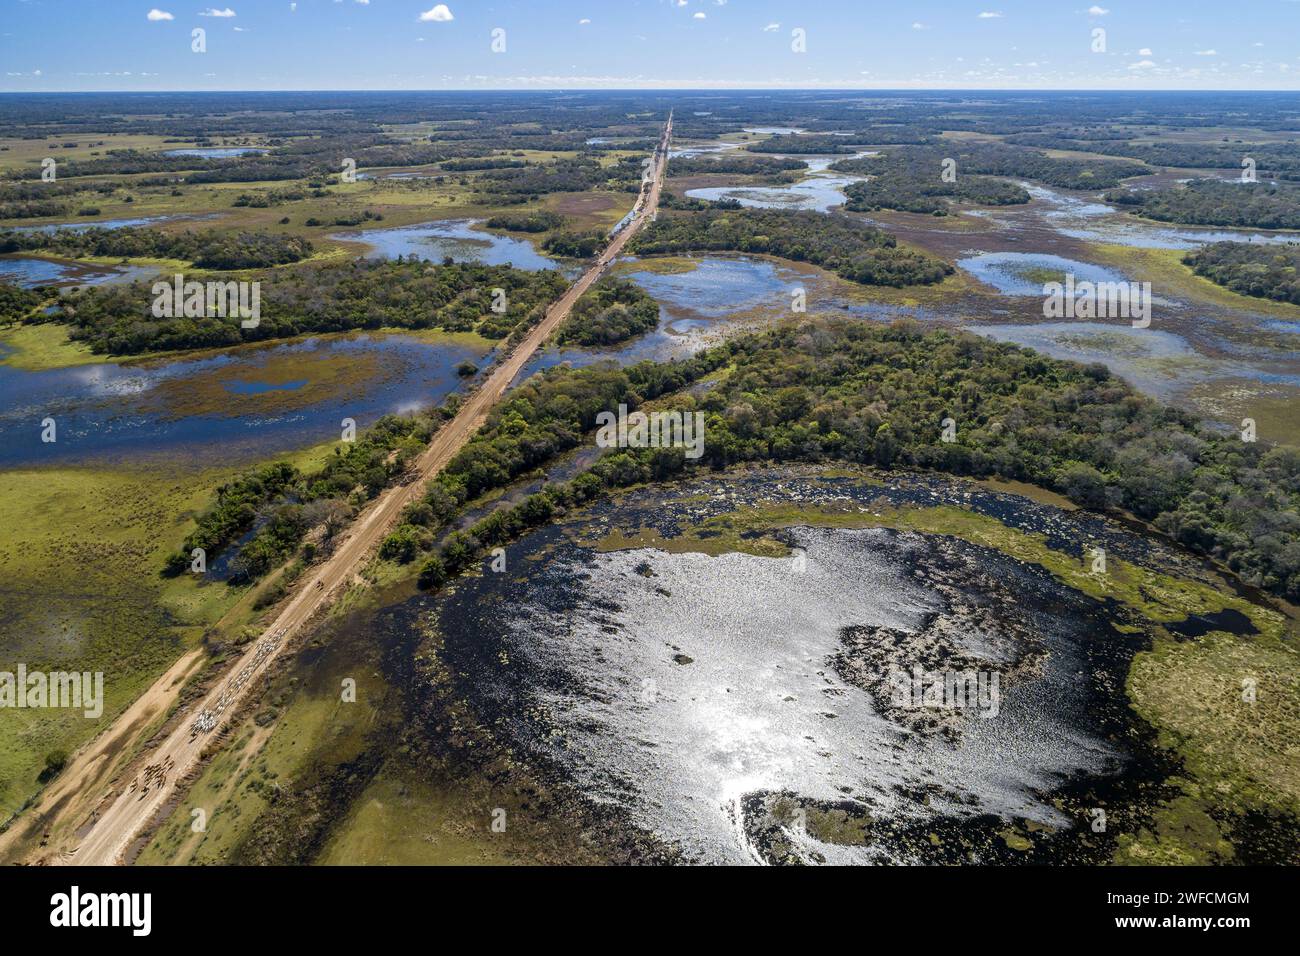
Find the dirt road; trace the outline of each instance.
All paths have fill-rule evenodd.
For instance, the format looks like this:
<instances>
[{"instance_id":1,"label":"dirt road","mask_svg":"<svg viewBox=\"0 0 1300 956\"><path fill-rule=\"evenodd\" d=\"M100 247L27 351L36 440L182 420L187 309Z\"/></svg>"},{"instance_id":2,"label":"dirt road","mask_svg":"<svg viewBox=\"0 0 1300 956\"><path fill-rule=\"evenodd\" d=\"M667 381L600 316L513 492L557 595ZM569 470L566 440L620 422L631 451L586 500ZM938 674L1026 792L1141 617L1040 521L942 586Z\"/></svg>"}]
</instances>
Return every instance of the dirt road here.
<instances>
[{"instance_id":1,"label":"dirt road","mask_svg":"<svg viewBox=\"0 0 1300 956\"><path fill-rule=\"evenodd\" d=\"M657 209L672 126L671 114L649 169L632 219L612 240L597 261L554 303L541 321L465 403L455 417L443 425L417 461L419 480L387 490L358 517L335 552L304 580L270 626L215 688L144 761L145 772L133 781L124 781L120 793L93 823L68 861L79 865L105 865L117 863L128 846L173 792L177 781L198 764L202 750L214 739L257 682L259 675L302 627L352 580L407 505L422 495L424 482L438 473L473 435L537 349L556 331L580 296L597 281L635 233L654 216ZM105 736L113 740L112 728Z\"/></svg>"}]
</instances>

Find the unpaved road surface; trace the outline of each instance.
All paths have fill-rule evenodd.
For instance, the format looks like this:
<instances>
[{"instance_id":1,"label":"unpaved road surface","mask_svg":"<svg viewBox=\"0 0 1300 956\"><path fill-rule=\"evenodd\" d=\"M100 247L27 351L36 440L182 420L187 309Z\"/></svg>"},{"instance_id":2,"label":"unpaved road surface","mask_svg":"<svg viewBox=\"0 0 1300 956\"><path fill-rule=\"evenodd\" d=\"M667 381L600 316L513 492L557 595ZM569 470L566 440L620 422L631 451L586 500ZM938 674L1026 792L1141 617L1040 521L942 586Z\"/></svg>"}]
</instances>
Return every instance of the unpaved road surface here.
<instances>
[{"instance_id":1,"label":"unpaved road surface","mask_svg":"<svg viewBox=\"0 0 1300 956\"><path fill-rule=\"evenodd\" d=\"M50 847L46 854L80 866L117 864L130 844L174 792L177 782L198 765L203 749L216 738L267 667L299 630L346 588L407 505L422 495L424 482L438 474L474 434L538 348L556 331L580 296L598 280L636 232L656 214L672 128L671 114L648 172L633 218L612 240L596 262L554 303L541 321L438 432L416 462L417 480L387 490L357 518L336 550L304 580L269 627L213 689L141 763L145 770L132 781L124 781L115 798L95 819L70 855ZM63 783L65 789L75 780L79 786L103 787L104 781L75 775ZM117 738L116 724L96 740ZM40 805L28 812L41 815ZM76 772L80 759L68 768Z\"/></svg>"}]
</instances>

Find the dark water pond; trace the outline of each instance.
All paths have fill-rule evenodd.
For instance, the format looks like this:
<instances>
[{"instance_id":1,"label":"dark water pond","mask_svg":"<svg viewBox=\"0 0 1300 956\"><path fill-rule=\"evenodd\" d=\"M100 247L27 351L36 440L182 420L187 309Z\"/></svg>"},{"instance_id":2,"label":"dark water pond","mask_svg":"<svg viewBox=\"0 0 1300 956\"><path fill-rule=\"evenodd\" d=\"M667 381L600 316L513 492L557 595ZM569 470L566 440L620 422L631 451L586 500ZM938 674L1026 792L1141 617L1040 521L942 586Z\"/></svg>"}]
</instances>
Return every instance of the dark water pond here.
<instances>
[{"instance_id":1,"label":"dark water pond","mask_svg":"<svg viewBox=\"0 0 1300 956\"><path fill-rule=\"evenodd\" d=\"M1161 551L1092 516L1077 516L972 486L929 479L899 479L884 487L762 473L735 480L700 480L669 491L652 488L586 511L563 528L545 528L507 548L507 572L461 580L435 610L455 686L485 724L499 729L504 746L575 784L588 800L624 809L633 823L696 860L719 863L771 862L774 844L798 858L834 862L962 862L886 834L995 830L1012 823L1050 828L1059 859L1086 858L1086 821L1052 796L1083 779L1118 781L1144 772L1114 734L1125 715L1122 677L1138 641L1115 630L1106 607L997 552L939 538L882 529L792 528L786 539L803 561L723 550L714 556L634 544L647 528L661 541L753 502L838 503L867 510L880 503L940 504L956 500L1027 530L1036 529L1072 553L1091 540L1150 562ZM951 655L1006 674L998 715L967 715L954 735L904 728L846 663L853 637L864 632L878 636L866 656L911 667L916 635L945 633ZM873 840L829 838L815 826L789 826L778 803L816 818L843 811L873 832ZM614 530L633 536L620 550L603 551L594 544ZM977 858L1002 862L1007 846L993 838Z\"/></svg>"}]
</instances>

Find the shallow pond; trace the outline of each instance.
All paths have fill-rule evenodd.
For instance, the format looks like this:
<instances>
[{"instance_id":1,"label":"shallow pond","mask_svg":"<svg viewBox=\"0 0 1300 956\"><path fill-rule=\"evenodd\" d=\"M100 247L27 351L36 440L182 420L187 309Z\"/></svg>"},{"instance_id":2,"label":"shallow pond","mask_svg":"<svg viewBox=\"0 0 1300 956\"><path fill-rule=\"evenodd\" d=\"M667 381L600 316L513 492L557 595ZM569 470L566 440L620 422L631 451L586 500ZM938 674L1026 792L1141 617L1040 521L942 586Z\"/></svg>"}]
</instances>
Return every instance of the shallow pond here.
<instances>
[{"instance_id":1,"label":"shallow pond","mask_svg":"<svg viewBox=\"0 0 1300 956\"><path fill-rule=\"evenodd\" d=\"M741 148L746 144L742 142L731 142L727 143L715 143L696 145L689 145L670 149L669 154L670 159L679 157L688 158L723 153L727 151Z\"/></svg>"},{"instance_id":2,"label":"shallow pond","mask_svg":"<svg viewBox=\"0 0 1300 956\"><path fill-rule=\"evenodd\" d=\"M995 339L1029 347L1052 357L1083 363L1100 363L1142 391L1166 401L1176 401L1188 390L1214 380L1246 379L1263 384L1300 388L1300 371L1287 371L1235 359L1215 359L1201 354L1181 335L1152 328L1134 328L1124 319L1111 323L1080 321L1048 322L1029 325L987 324L968 326L969 330Z\"/></svg>"},{"instance_id":3,"label":"shallow pond","mask_svg":"<svg viewBox=\"0 0 1300 956\"><path fill-rule=\"evenodd\" d=\"M0 282L5 282L27 288L50 285L74 286L79 285L97 285L127 283L145 279L159 273L157 268L131 265L121 266L111 266L25 255L0 255Z\"/></svg>"},{"instance_id":4,"label":"shallow pond","mask_svg":"<svg viewBox=\"0 0 1300 956\"><path fill-rule=\"evenodd\" d=\"M830 172L828 167L839 160L872 155L864 152L849 156L777 156L773 158L794 158L804 161L808 167L806 178L792 184L768 186L732 186L704 187L686 190L687 197L712 201L734 200L746 207L827 211L846 202L845 187L864 178L859 175Z\"/></svg>"},{"instance_id":5,"label":"shallow pond","mask_svg":"<svg viewBox=\"0 0 1300 956\"><path fill-rule=\"evenodd\" d=\"M979 254L958 259L956 265L1005 295L1042 297L1044 283L1063 280L1067 274L1073 274L1076 282L1124 282L1129 281L1118 272L1092 264L1055 255L1034 253L999 252Z\"/></svg>"},{"instance_id":6,"label":"shallow pond","mask_svg":"<svg viewBox=\"0 0 1300 956\"><path fill-rule=\"evenodd\" d=\"M268 153L270 149L251 147L192 147L175 149L165 151L163 155L171 157L191 157L213 159L237 157L247 155Z\"/></svg>"},{"instance_id":7,"label":"shallow pond","mask_svg":"<svg viewBox=\"0 0 1300 956\"><path fill-rule=\"evenodd\" d=\"M463 360L480 362L484 349L468 344L430 343L405 334L360 334L348 336L313 337L286 343L242 347L180 359L96 364L42 371L25 371L0 364L0 466L12 467L57 461L70 463L101 459L126 459L136 462L158 456L198 467L256 458L339 439L342 418L353 418L362 429L384 414L408 411L435 404L463 384L454 367ZM57 441L41 442L42 421L49 416L57 423Z\"/></svg>"},{"instance_id":8,"label":"shallow pond","mask_svg":"<svg viewBox=\"0 0 1300 956\"><path fill-rule=\"evenodd\" d=\"M367 258L391 258L416 256L433 261L440 261L445 257L464 262L475 262L491 265L512 265L517 268L533 271L558 268L558 262L538 252L528 240L493 233L476 228L481 220L460 219L438 221L407 226L368 229L361 231L331 234L332 239L364 243L370 247Z\"/></svg>"},{"instance_id":9,"label":"shallow pond","mask_svg":"<svg viewBox=\"0 0 1300 956\"><path fill-rule=\"evenodd\" d=\"M111 230L132 227L140 227L183 218L201 218L169 215L86 221L82 222L46 224L31 226L12 227L10 231L21 233L34 233L51 234L59 232L81 232L92 229Z\"/></svg>"},{"instance_id":10,"label":"shallow pond","mask_svg":"<svg viewBox=\"0 0 1300 956\"><path fill-rule=\"evenodd\" d=\"M1300 234L1278 233L1196 226L1166 225L1140 219L1099 201L1095 197L1075 195L1026 182L1021 184L1038 203L1028 209L1012 207L980 211L979 214L997 220L1009 221L1040 219L1045 225L1067 237L1084 241L1123 245L1143 248L1192 249L1213 241L1291 242L1300 241Z\"/></svg>"},{"instance_id":11,"label":"shallow pond","mask_svg":"<svg viewBox=\"0 0 1300 956\"><path fill-rule=\"evenodd\" d=\"M792 290L801 283L800 273L766 260L744 257L707 256L680 260L688 269L664 271L648 266L640 269L634 256L621 260L620 276L636 283L660 303L660 322L656 329L610 348L551 347L540 352L521 371L521 379L543 369L566 363L578 367L609 360L625 365L644 360L662 361L688 355L719 341L723 335L750 320L747 312L789 310Z\"/></svg>"}]
</instances>

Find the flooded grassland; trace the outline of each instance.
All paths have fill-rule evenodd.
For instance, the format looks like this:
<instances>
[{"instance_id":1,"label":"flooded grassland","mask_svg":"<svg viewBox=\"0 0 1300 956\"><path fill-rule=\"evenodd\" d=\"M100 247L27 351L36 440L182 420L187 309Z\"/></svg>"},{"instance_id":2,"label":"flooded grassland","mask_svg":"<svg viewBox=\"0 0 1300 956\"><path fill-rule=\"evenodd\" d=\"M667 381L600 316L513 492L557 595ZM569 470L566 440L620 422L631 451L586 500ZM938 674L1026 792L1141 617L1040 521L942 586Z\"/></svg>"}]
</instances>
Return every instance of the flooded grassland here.
<instances>
[{"instance_id":1,"label":"flooded grassland","mask_svg":"<svg viewBox=\"0 0 1300 956\"><path fill-rule=\"evenodd\" d=\"M935 286L895 290L846 283L814 267L800 267L782 296L770 296L759 309L741 305L750 325L791 315L791 293L796 285L806 290L808 313L833 312L881 322L908 317L966 328L1079 362L1102 362L1142 390L1235 430L1247 416L1255 420L1262 437L1300 444L1300 424L1286 411L1300 400L1300 307L1239 295L1195 275L1180 259L1188 249L1219 240L1270 242L1296 241L1292 233L1172 225L1140 219L1099 201L1094 194L1021 183L1032 196L1027 205L983 208L959 206L946 218L883 210L867 214L843 212L844 186L863 177L837 173L827 168L837 157L798 156L810 165L794 182L782 185L754 184L750 177L710 173L707 187L694 188L699 176L669 185L695 198L733 199L748 207L831 210L877 224L906 243L956 264L959 273ZM1068 273L1078 281L1151 283L1150 326L1135 329L1128 317L1054 320L1044 313L1044 283L1063 281ZM683 276L678 286L654 291L667 304L683 310L715 293L708 273L694 280ZM762 257L726 256L729 261L763 262Z\"/></svg>"}]
</instances>

